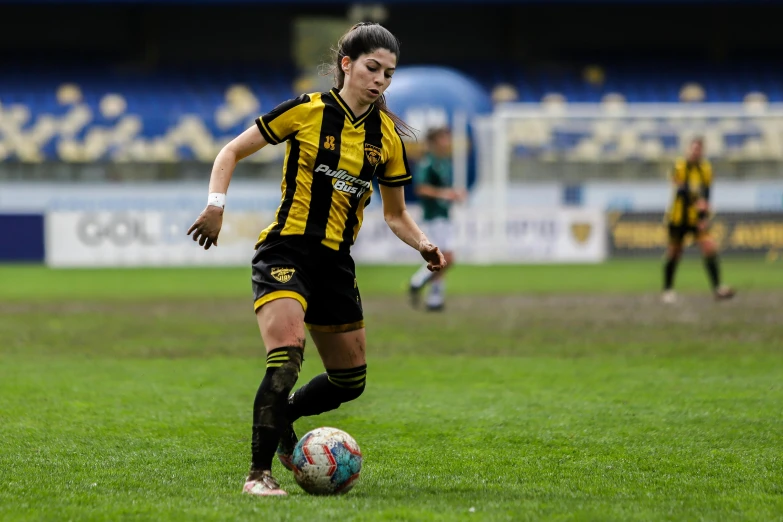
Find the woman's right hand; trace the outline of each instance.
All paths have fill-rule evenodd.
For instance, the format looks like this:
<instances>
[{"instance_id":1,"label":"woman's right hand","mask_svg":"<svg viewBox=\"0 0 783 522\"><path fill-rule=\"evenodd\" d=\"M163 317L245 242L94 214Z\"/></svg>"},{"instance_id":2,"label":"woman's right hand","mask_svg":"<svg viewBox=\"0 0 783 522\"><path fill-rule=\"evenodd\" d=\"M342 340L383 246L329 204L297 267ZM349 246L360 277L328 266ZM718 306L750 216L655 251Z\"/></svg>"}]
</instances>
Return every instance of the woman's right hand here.
<instances>
[{"instance_id":1,"label":"woman's right hand","mask_svg":"<svg viewBox=\"0 0 783 522\"><path fill-rule=\"evenodd\" d=\"M199 245L204 246L205 251L213 245L218 246L217 240L222 226L224 208L212 205L208 205L197 218L193 225L188 229L187 234L192 236L194 241L198 241Z\"/></svg>"}]
</instances>

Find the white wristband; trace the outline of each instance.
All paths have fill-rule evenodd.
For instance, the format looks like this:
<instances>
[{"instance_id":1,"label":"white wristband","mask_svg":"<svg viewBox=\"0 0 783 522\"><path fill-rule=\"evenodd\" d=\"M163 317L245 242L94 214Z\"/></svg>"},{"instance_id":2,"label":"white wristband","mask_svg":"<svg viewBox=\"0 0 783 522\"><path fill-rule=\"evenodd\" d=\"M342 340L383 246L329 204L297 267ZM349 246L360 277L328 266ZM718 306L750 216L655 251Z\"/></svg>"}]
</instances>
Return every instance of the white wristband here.
<instances>
[{"instance_id":1,"label":"white wristband","mask_svg":"<svg viewBox=\"0 0 783 522\"><path fill-rule=\"evenodd\" d=\"M215 206L222 208L225 208L226 194L222 193L210 193L208 197L208 205Z\"/></svg>"}]
</instances>

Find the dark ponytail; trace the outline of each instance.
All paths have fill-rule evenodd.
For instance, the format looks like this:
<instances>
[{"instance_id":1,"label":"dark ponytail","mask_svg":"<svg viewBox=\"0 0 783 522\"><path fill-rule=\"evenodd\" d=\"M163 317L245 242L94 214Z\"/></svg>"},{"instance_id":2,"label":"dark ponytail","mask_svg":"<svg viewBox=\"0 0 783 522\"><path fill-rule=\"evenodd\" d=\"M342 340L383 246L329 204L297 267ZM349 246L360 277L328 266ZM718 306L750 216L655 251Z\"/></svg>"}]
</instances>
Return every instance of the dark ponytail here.
<instances>
[{"instance_id":1,"label":"dark ponytail","mask_svg":"<svg viewBox=\"0 0 783 522\"><path fill-rule=\"evenodd\" d=\"M400 59L400 44L396 37L384 27L376 23L370 22L362 22L356 24L340 38L335 49L332 49L333 61L330 68L334 78L334 84L337 89L342 89L344 85L345 75L341 65L343 57L347 56L353 61L363 54L368 54L378 49L386 49ZM388 115L395 125L402 136L414 137L414 130L388 108L384 93L374 104L381 111Z\"/></svg>"}]
</instances>

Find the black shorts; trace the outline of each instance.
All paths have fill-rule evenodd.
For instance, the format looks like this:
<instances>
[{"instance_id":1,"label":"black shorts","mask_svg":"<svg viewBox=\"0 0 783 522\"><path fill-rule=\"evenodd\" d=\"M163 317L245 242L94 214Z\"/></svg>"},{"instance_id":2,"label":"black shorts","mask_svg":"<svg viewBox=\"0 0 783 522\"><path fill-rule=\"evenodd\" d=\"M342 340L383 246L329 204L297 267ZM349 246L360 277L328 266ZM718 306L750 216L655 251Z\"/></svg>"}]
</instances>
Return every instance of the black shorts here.
<instances>
[{"instance_id":1,"label":"black shorts","mask_svg":"<svg viewBox=\"0 0 783 522\"><path fill-rule=\"evenodd\" d=\"M685 226L669 223L668 228L669 239L670 243L675 243L679 244L683 243L688 236L692 236L695 241L702 238L708 234L707 230L699 231L697 227L692 225L687 225Z\"/></svg>"},{"instance_id":2,"label":"black shorts","mask_svg":"<svg viewBox=\"0 0 783 522\"><path fill-rule=\"evenodd\" d=\"M305 312L305 323L309 329L326 332L347 332L364 327L362 303L355 274L355 265L349 254L336 252L318 243L300 236L295 236L266 241L258 247L252 261L252 281L255 311L268 302L281 298L293 298L300 302Z\"/></svg>"}]
</instances>

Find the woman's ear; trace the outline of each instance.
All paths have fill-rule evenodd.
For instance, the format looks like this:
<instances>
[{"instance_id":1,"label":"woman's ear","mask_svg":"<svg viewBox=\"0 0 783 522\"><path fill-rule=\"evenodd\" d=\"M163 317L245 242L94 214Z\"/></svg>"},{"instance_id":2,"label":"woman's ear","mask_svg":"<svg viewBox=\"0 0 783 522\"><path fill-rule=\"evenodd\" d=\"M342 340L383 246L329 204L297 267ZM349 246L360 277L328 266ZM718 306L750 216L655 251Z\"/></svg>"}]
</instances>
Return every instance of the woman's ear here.
<instances>
[{"instance_id":1,"label":"woman's ear","mask_svg":"<svg viewBox=\"0 0 783 522\"><path fill-rule=\"evenodd\" d=\"M341 61L341 67L344 73L347 74L350 72L351 65L352 63L350 57L346 56L344 56Z\"/></svg>"}]
</instances>

